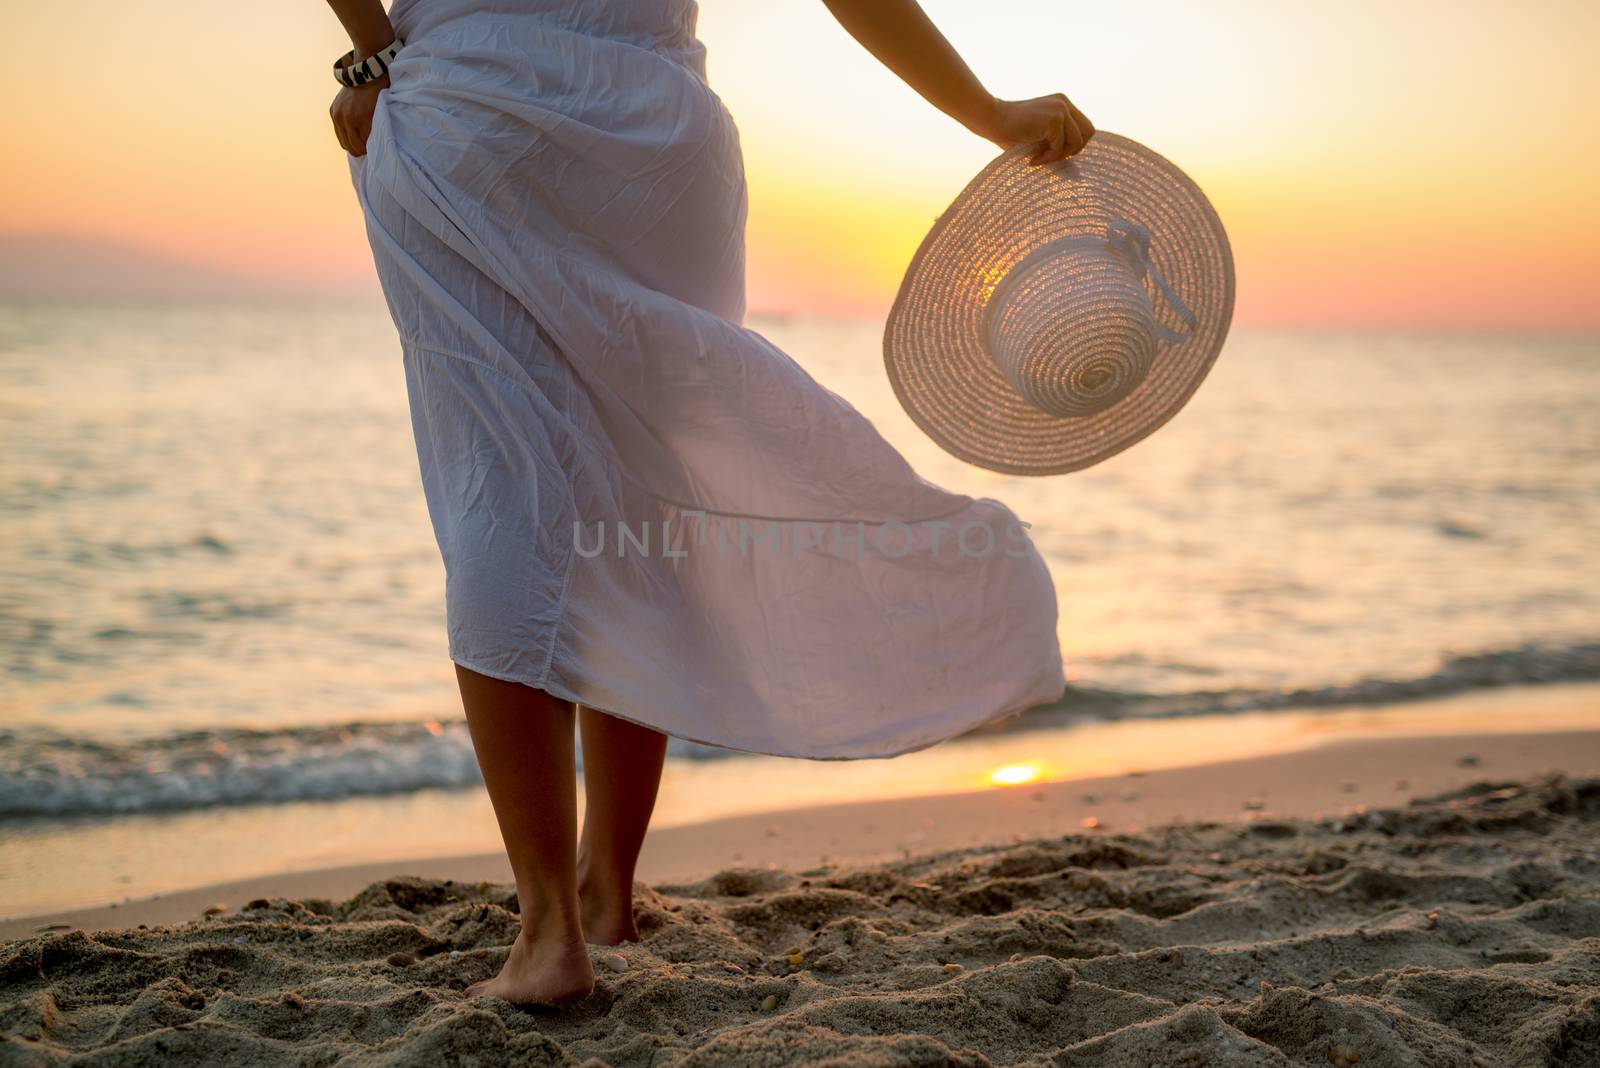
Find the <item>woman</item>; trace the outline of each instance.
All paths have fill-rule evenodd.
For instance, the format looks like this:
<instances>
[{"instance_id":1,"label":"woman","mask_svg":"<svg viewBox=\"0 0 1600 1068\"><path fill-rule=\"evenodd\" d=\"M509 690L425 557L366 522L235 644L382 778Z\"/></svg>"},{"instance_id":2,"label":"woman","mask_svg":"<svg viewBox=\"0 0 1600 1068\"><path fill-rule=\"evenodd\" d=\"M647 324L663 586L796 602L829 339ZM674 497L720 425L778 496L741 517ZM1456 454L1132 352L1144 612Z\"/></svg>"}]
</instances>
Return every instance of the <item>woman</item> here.
<instances>
[{"instance_id":1,"label":"woman","mask_svg":"<svg viewBox=\"0 0 1600 1068\"><path fill-rule=\"evenodd\" d=\"M745 187L736 126L706 82L695 0L398 0L386 15L379 0L330 0L360 59L402 42L382 79L339 91L331 109L402 346L424 490L446 571L447 633L469 728L516 879L521 929L499 974L466 990L522 1003L585 997L596 982L586 946L633 940L632 879L655 799L668 735L749 751L827 760L895 755L1059 697L1064 689L1050 576L1015 516L997 501L954 495L918 477L866 420L743 323ZM913 0L827 0L845 29L935 106L1002 148L1037 142L1033 163L1077 153L1094 130L1062 94L1007 102L989 95ZM576 851L574 714L581 732L587 808Z\"/></svg>"}]
</instances>

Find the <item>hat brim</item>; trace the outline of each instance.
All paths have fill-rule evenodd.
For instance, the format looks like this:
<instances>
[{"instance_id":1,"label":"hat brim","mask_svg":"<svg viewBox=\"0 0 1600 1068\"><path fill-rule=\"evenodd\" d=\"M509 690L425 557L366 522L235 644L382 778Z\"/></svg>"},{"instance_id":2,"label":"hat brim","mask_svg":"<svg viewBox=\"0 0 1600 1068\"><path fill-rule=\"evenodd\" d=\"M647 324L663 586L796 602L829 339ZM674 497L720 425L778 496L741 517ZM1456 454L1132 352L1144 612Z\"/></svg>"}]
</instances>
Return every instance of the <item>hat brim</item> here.
<instances>
[{"instance_id":1,"label":"hat brim","mask_svg":"<svg viewBox=\"0 0 1600 1068\"><path fill-rule=\"evenodd\" d=\"M1093 465L1131 446L1169 421L1196 391L1218 356L1232 320L1235 286L1231 249L1222 223L1198 186L1164 157L1125 137L1099 130L1080 153L1052 164L1029 165L1030 146L1008 149L984 168L936 221L916 252L888 316L884 342L885 367L896 396L916 424L946 451L970 463L1002 473L1033 476L1065 473ZM1163 344L1144 380L1122 399L1094 415L1066 418L1036 409L1014 390L982 345L980 323L984 304L1005 273L1031 250L1059 237L1102 233L1113 218L1144 225L1151 234L1149 260L1198 319L1182 342ZM1157 321L1179 332L1187 325L1152 291Z\"/></svg>"}]
</instances>

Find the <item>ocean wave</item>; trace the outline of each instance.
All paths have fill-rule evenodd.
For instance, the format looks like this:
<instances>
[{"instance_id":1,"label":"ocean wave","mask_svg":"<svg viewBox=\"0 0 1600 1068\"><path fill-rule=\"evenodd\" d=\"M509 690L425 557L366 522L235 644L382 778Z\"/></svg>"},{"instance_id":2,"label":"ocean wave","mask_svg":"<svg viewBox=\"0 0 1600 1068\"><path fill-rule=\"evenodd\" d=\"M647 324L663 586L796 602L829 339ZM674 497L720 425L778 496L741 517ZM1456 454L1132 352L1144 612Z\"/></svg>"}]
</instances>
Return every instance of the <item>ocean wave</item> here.
<instances>
[{"instance_id":1,"label":"ocean wave","mask_svg":"<svg viewBox=\"0 0 1600 1068\"><path fill-rule=\"evenodd\" d=\"M1132 716L1153 717L1268 711L1292 708L1353 706L1392 703L1447 695L1473 689L1600 679L1600 642L1550 643L1532 642L1513 648L1472 653L1446 653L1435 671L1409 678L1368 677L1354 682L1297 688L1233 688L1158 694L1071 686L1064 700L1035 716L1035 726L1043 717L1109 719Z\"/></svg>"},{"instance_id":2,"label":"ocean wave","mask_svg":"<svg viewBox=\"0 0 1600 1068\"><path fill-rule=\"evenodd\" d=\"M196 731L120 742L84 740L40 728L0 729L0 818L102 815L236 805L317 801L477 786L481 778L464 720L402 723L353 722L337 726ZM1600 641L1560 645L1531 644L1505 650L1446 656L1437 671L1409 679L1372 679L1313 688L1196 690L1168 695L1073 687L1062 702L1030 711L1001 725L1004 730L1025 729L1071 721L1229 713L1293 708L1368 705L1438 696L1475 688L1600 679ZM676 759L740 758L741 753L672 739L667 754Z\"/></svg>"}]
</instances>

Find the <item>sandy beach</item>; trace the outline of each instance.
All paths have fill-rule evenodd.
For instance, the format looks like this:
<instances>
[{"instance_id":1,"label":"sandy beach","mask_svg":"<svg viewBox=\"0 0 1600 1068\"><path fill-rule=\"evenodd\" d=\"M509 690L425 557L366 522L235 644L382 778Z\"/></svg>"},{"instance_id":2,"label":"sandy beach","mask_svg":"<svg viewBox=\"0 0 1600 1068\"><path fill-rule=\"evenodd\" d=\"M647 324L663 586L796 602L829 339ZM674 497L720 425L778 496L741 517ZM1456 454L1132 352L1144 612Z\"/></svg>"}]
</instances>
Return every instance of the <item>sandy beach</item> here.
<instances>
[{"instance_id":1,"label":"sandy beach","mask_svg":"<svg viewBox=\"0 0 1600 1068\"><path fill-rule=\"evenodd\" d=\"M28 4L11 63L10 164L0 217L0 827L0 1068L1600 1068L1600 203L1593 194L1600 2L1417 4L706 3L695 0L336 0L275 7L259 76L194 80L191 56L231 56L263 20L224 4L93 4ZM557 1006L466 994L499 991L585 994Z\"/></svg>"},{"instance_id":2,"label":"sandy beach","mask_svg":"<svg viewBox=\"0 0 1600 1068\"><path fill-rule=\"evenodd\" d=\"M812 808L667 829L647 845L638 894L639 943L591 949L601 981L593 997L570 1007L526 1009L460 992L496 970L515 931L515 898L495 855L302 873L65 915L9 921L0 933L0 1056L8 1063L184 1064L600 1064L1595 1065L1600 1054L1600 731L1350 741L1297 753L979 793Z\"/></svg>"}]
</instances>

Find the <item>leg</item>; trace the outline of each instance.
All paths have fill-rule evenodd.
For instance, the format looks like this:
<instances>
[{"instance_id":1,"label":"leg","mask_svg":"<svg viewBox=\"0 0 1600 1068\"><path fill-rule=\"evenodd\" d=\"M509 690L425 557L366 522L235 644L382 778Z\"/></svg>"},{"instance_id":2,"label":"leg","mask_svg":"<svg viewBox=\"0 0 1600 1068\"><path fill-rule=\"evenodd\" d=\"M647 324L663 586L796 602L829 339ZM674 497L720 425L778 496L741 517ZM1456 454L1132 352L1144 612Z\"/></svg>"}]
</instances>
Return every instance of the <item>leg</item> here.
<instances>
[{"instance_id":1,"label":"leg","mask_svg":"<svg viewBox=\"0 0 1600 1068\"><path fill-rule=\"evenodd\" d=\"M515 876L522 927L498 976L468 986L467 996L494 995L513 1002L556 1002L581 998L594 990L595 977L583 936L578 907L575 848L576 798L573 707L531 687L487 677L457 665L457 676L472 740Z\"/></svg>"},{"instance_id":2,"label":"leg","mask_svg":"<svg viewBox=\"0 0 1600 1068\"><path fill-rule=\"evenodd\" d=\"M584 936L589 942L606 945L639 940L633 916L633 882L637 858L646 834L656 798L667 744L666 734L580 705L586 807L582 835L578 850L578 878Z\"/></svg>"}]
</instances>

